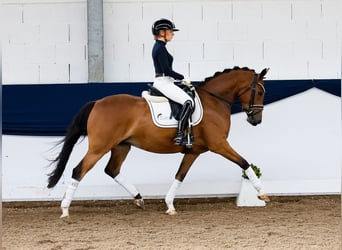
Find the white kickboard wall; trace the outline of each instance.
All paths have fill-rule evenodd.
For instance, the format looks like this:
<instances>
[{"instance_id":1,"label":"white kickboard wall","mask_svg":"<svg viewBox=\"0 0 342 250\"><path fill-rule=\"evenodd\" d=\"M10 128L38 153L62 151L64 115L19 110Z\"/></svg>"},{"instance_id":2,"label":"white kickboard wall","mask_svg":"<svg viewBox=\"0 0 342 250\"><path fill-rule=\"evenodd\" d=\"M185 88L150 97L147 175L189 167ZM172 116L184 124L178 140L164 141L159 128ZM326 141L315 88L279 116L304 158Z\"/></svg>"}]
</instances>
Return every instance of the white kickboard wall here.
<instances>
[{"instance_id":1,"label":"white kickboard wall","mask_svg":"<svg viewBox=\"0 0 342 250\"><path fill-rule=\"evenodd\" d=\"M231 131L228 140L235 149L239 152L250 162L260 167L263 175L262 180L268 193L274 195L338 194L341 190L341 107L340 98L314 88L300 94L266 106L263 115L263 123L254 128L246 122L245 113L233 114ZM72 170L78 163L86 152L87 144L86 139L75 147L63 176L57 186L49 191L46 187L49 159L53 158L59 151L51 149L61 137L3 136L2 168L2 197L4 201L21 200L55 200L61 199L70 180ZM195 161L177 195L179 197L236 196L239 191L242 171L238 166L218 155L209 152L202 155ZM181 154L166 155L156 154L133 148L123 165L122 172L130 182L136 185L144 197L159 198L164 196L172 182L182 158ZM83 179L75 195L75 199L113 199L130 198L127 192L103 172L108 159L107 154Z\"/></svg>"}]
</instances>

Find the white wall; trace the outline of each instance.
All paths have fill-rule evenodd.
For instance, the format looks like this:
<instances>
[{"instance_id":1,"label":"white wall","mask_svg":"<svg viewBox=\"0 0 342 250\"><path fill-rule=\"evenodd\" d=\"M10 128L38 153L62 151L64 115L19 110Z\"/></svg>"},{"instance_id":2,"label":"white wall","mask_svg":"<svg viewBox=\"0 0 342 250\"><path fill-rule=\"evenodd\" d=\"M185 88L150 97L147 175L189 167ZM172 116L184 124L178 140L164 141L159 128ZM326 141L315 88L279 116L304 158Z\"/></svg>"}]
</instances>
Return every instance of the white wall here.
<instances>
[{"instance_id":1,"label":"white wall","mask_svg":"<svg viewBox=\"0 0 342 250\"><path fill-rule=\"evenodd\" d=\"M342 29L341 0L244 0L208 1L200 0L178 1L154 0L137 1L132 0L104 0L105 82L119 82L152 81L154 76L151 55L152 44L151 26L154 20L164 17L174 20L180 30L168 47L175 58L174 68L194 80L201 80L217 71L236 66L247 66L258 71L265 67L271 67L268 79L300 79L323 78L341 78L340 62ZM87 44L86 1L48 0L4 0L1 21L4 27L3 44L3 79L5 83L46 83L87 82Z\"/></svg>"},{"instance_id":2,"label":"white wall","mask_svg":"<svg viewBox=\"0 0 342 250\"><path fill-rule=\"evenodd\" d=\"M341 78L342 0L244 0L214 1L196 0L183 1L149 0L104 0L105 64L105 82L153 81L153 68L150 54L153 43L150 29L154 20L163 17L172 19L180 29L168 49L175 57L174 68L195 80L201 80L217 71L237 65L255 68L258 72L265 67L272 67L267 79L284 79ZM232 119L233 125L229 140L249 161L261 167L264 174L263 179L270 194L300 194L339 193L341 181L340 157L341 113L340 98L312 89L307 92L266 106L263 123L257 127L251 127L246 123L244 114L235 114ZM86 0L3 0L0 21L2 48L2 79L5 84L67 83L87 82L87 45ZM79 161L86 148L86 141L77 146L68 166L65 177L53 191L45 190L47 157L51 157L50 147L57 138L43 137L3 136L2 175L4 200L47 200L60 199L64 192L72 169ZM210 152L197 159L179 193L186 196L235 195L239 190L241 170L233 164ZM144 196L158 197L165 194L177 170L182 155L157 155L134 149L125 163L124 171L128 179L137 184ZM126 193L102 172L105 159L82 181L76 198L113 198L128 197Z\"/></svg>"},{"instance_id":3,"label":"white wall","mask_svg":"<svg viewBox=\"0 0 342 250\"><path fill-rule=\"evenodd\" d=\"M232 146L250 162L260 167L262 171L262 178L267 192L271 195L326 194L337 194L341 192L341 103L340 98L314 88L305 92L266 106L263 115L263 121L261 125L253 127L246 122L245 114L241 113L232 116L232 128L228 139ZM50 137L8 136L4 135L2 139L2 197L4 201L23 200L52 200L61 199L70 180L72 170L82 158L87 149L87 139L76 145L70 159L63 177L55 188L51 190L46 189L47 181L46 174L50 171L46 167L49 163L47 159L53 158L59 151L51 149L59 137ZM212 196L236 196L239 191L242 171L238 166L218 155L209 152L200 156L196 161L186 177L177 197ZM182 157L182 154L164 155L151 153L133 148L123 166L122 172L128 180L136 185L144 197L160 198L164 197L175 176ZM75 199L110 199L129 198L128 193L103 172L104 168L109 156L107 154L83 179L76 193Z\"/></svg>"},{"instance_id":4,"label":"white wall","mask_svg":"<svg viewBox=\"0 0 342 250\"><path fill-rule=\"evenodd\" d=\"M4 83L52 83L87 82L87 32L86 1L3 1L3 14L0 18L3 25L4 33L2 37L3 59L3 79Z\"/></svg>"}]
</instances>

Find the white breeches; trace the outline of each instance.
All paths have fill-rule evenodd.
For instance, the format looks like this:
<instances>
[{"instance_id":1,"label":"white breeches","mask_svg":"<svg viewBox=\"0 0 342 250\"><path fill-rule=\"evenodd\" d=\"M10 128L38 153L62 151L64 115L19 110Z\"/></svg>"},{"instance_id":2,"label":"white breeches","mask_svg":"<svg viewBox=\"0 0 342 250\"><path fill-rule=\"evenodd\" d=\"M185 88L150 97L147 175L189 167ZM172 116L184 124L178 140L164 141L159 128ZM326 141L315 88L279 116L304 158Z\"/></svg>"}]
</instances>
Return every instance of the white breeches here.
<instances>
[{"instance_id":1,"label":"white breeches","mask_svg":"<svg viewBox=\"0 0 342 250\"><path fill-rule=\"evenodd\" d=\"M153 87L157 88L160 92L174 101L182 105L187 101L191 101L192 107L194 107L194 104L192 98L188 95L180 88L174 84L174 79L171 77L164 76L166 77L159 77L155 78L155 80L153 84Z\"/></svg>"}]
</instances>

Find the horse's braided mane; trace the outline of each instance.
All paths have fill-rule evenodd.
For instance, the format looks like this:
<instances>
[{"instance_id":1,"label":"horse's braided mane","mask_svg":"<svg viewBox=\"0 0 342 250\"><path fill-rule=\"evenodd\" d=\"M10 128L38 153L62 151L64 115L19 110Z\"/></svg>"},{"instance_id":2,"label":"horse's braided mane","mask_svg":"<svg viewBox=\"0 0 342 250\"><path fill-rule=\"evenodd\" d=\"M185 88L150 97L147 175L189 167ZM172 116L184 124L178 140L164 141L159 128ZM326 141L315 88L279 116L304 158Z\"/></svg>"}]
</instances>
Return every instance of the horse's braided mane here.
<instances>
[{"instance_id":1,"label":"horse's braided mane","mask_svg":"<svg viewBox=\"0 0 342 250\"><path fill-rule=\"evenodd\" d=\"M225 73L228 73L235 70L251 71L255 71L254 70L247 67L243 67L241 68L237 66L236 66L231 69L224 69L221 73L220 71L216 72L213 76L207 77L206 77L204 81L199 84L200 85L204 84L209 81L218 76Z\"/></svg>"}]
</instances>

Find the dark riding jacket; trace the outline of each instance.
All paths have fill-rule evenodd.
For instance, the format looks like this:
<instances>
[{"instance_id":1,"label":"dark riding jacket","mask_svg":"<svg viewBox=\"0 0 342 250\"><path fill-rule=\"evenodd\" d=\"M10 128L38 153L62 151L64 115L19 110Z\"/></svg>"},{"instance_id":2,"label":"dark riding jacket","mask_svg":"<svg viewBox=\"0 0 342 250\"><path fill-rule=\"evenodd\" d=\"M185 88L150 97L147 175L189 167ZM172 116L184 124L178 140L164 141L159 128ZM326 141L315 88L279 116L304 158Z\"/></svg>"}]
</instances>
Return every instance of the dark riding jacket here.
<instances>
[{"instance_id":1,"label":"dark riding jacket","mask_svg":"<svg viewBox=\"0 0 342 250\"><path fill-rule=\"evenodd\" d=\"M169 54L166 48L166 43L162 41L158 40L156 40L152 50L152 55L155 71L156 76L169 76L175 79L176 80L183 80L184 76L183 75L176 72L172 69L173 58L171 54Z\"/></svg>"}]
</instances>

